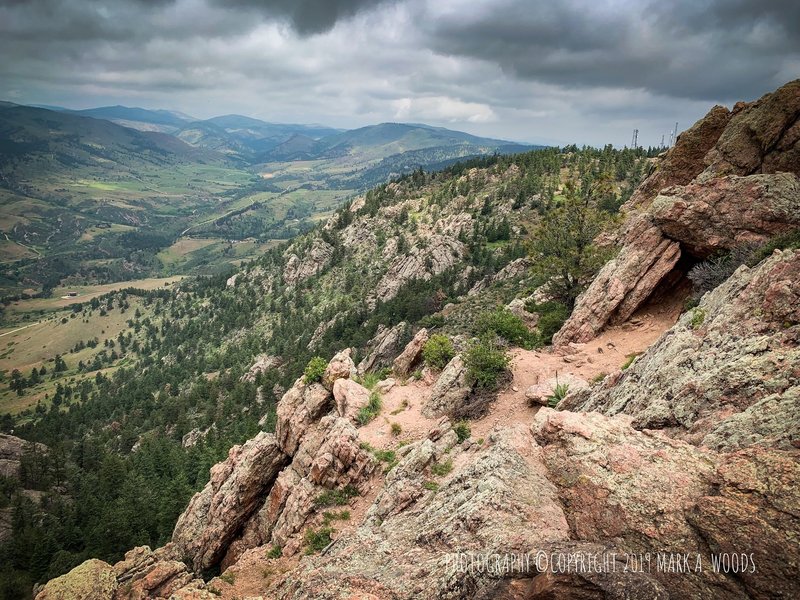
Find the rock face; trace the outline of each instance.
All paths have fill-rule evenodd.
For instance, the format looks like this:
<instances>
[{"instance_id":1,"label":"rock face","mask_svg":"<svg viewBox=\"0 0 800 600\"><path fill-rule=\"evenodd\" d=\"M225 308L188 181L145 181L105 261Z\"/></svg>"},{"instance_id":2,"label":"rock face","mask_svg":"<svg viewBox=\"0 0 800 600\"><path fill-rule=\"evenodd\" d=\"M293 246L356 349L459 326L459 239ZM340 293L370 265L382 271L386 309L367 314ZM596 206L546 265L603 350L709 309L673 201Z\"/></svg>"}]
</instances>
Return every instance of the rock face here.
<instances>
[{"instance_id":1,"label":"rock face","mask_svg":"<svg viewBox=\"0 0 800 600\"><path fill-rule=\"evenodd\" d=\"M315 422L332 407L332 398L327 389L318 383L306 384L301 377L295 383L293 387L288 390L279 403L277 408L275 436L278 444L285 454L293 455L311 424Z\"/></svg>"},{"instance_id":2,"label":"rock face","mask_svg":"<svg viewBox=\"0 0 800 600\"><path fill-rule=\"evenodd\" d=\"M422 355L423 348L429 337L427 329L424 328L419 330L414 337L407 345L403 351L393 362L393 370L395 374L401 377L408 376L411 372L414 365L418 363Z\"/></svg>"},{"instance_id":3,"label":"rock face","mask_svg":"<svg viewBox=\"0 0 800 600\"><path fill-rule=\"evenodd\" d=\"M754 268L740 267L728 281L703 297L699 307L688 312L619 378L611 378L600 387L568 396L559 407L572 410L600 411L606 414L628 413L637 428L668 428L684 439L720 450L730 450L754 444L788 448L800 440L800 341L800 251L777 252Z\"/></svg>"},{"instance_id":4,"label":"rock face","mask_svg":"<svg viewBox=\"0 0 800 600\"><path fill-rule=\"evenodd\" d=\"M431 390L430 395L423 407L422 412L425 416L432 418L451 413L455 408L465 401L473 389L468 381L467 369L460 355L456 355L445 367Z\"/></svg>"},{"instance_id":5,"label":"rock face","mask_svg":"<svg viewBox=\"0 0 800 600\"><path fill-rule=\"evenodd\" d=\"M334 398L336 401L336 410L339 415L348 419L355 423L359 410L368 404L370 393L366 388L352 380L340 378L334 382L333 391Z\"/></svg>"},{"instance_id":6,"label":"rock face","mask_svg":"<svg viewBox=\"0 0 800 600\"><path fill-rule=\"evenodd\" d=\"M646 302L660 284L671 281L682 257L695 261L743 244L763 241L770 236L796 227L800 221L800 184L796 176L800 171L800 83L799 79L754 103L737 105L731 114L717 108L682 135L657 168L642 184L626 206L629 216L620 237L622 247L618 256L607 264L577 302L572 315L554 338L555 345L589 341L607 325L624 321Z\"/></svg>"},{"instance_id":7,"label":"rock face","mask_svg":"<svg viewBox=\"0 0 800 600\"><path fill-rule=\"evenodd\" d=\"M336 354L329 363L322 377L322 384L327 390L332 391L335 380L341 378L353 378L357 375L357 371L351 356L351 349L346 349Z\"/></svg>"},{"instance_id":8,"label":"rock face","mask_svg":"<svg viewBox=\"0 0 800 600\"><path fill-rule=\"evenodd\" d=\"M401 351L403 341L410 326L404 321L391 328L380 325L376 334L367 346L367 353L363 360L358 364L358 372L362 375L370 371L383 367L390 366L394 357Z\"/></svg>"},{"instance_id":9,"label":"rock face","mask_svg":"<svg viewBox=\"0 0 800 600\"><path fill-rule=\"evenodd\" d=\"M432 436L407 448L358 529L340 538L326 555L312 558L269 591L277 598L530 598L540 600L555 598L697 598L728 599L794 597L800 590L793 574L800 558L796 551L800 524L797 505L798 452L758 448L721 455L651 432L640 432L629 427L630 418L565 412L542 408L530 426L494 430L483 449L448 450L450 429L445 422ZM484 568L456 568L455 555L465 563L495 554L531 553L530 563L506 564L506 573ZM615 569L600 573L564 569L549 561L568 554L609 558ZM712 554L746 552L757 566L754 572L733 575L713 571ZM692 569L682 574L655 568L656 553L689 554ZM625 571L625 553L652 554L652 570L641 572ZM430 473L431 466L449 456L456 466L452 473L440 479ZM704 570L694 571L698 555Z\"/></svg>"},{"instance_id":10,"label":"rock face","mask_svg":"<svg viewBox=\"0 0 800 600\"><path fill-rule=\"evenodd\" d=\"M229 452L228 458L211 469L211 479L204 489L193 497L188 507L178 520L173 535L173 542L191 562L195 570L199 572L218 563L230 543L246 521L257 508L287 459L273 435L262 432L242 446L234 446Z\"/></svg>"},{"instance_id":11,"label":"rock face","mask_svg":"<svg viewBox=\"0 0 800 600\"><path fill-rule=\"evenodd\" d=\"M11 478L17 478L19 474L22 456L28 452L47 452L47 447L43 444L28 442L20 438L10 435L4 434L0 434L0 476Z\"/></svg>"},{"instance_id":12,"label":"rock face","mask_svg":"<svg viewBox=\"0 0 800 600\"><path fill-rule=\"evenodd\" d=\"M296 254L291 254L288 259L283 274L284 281L289 285L294 285L318 273L324 266L328 264L333 255L334 248L320 238L315 239L311 248L301 260Z\"/></svg>"},{"instance_id":13,"label":"rock face","mask_svg":"<svg viewBox=\"0 0 800 600\"><path fill-rule=\"evenodd\" d=\"M105 562L95 559L89 559L66 574L48 582L35 598L41 600L111 600L118 586L116 576L113 568Z\"/></svg>"},{"instance_id":14,"label":"rock face","mask_svg":"<svg viewBox=\"0 0 800 600\"><path fill-rule=\"evenodd\" d=\"M413 279L429 279L433 276L441 274L462 259L466 252L466 248L463 243L455 239L441 235L431 235L427 247L415 249L411 254L398 257L378 284L375 291L375 300L384 302L396 296L399 290L404 284Z\"/></svg>"}]
</instances>

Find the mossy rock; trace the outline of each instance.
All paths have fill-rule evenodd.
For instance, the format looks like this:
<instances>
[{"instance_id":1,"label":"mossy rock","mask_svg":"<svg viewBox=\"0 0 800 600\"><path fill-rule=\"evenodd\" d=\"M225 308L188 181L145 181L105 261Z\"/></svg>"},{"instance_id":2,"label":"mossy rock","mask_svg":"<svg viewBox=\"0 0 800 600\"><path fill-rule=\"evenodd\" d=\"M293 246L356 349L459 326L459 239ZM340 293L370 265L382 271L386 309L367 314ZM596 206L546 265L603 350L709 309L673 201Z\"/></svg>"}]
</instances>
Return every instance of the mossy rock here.
<instances>
[{"instance_id":1,"label":"mossy rock","mask_svg":"<svg viewBox=\"0 0 800 600\"><path fill-rule=\"evenodd\" d=\"M35 600L112 600L117 587L117 581L115 573L112 567L103 561L96 559L89 559L66 574L49 581L37 596Z\"/></svg>"}]
</instances>

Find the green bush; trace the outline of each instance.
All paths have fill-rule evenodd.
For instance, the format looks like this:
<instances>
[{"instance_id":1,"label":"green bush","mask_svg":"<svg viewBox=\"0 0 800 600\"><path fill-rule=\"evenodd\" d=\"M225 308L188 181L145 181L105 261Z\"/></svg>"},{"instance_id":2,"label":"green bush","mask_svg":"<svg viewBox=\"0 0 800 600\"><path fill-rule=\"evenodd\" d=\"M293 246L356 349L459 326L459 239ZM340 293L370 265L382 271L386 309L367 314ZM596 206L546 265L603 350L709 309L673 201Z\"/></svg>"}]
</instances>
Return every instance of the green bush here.
<instances>
[{"instance_id":1,"label":"green bush","mask_svg":"<svg viewBox=\"0 0 800 600\"><path fill-rule=\"evenodd\" d=\"M455 352L453 345L449 337L443 334L434 334L428 339L423 348L423 357L425 364L432 368L442 370L454 356Z\"/></svg>"},{"instance_id":2,"label":"green bush","mask_svg":"<svg viewBox=\"0 0 800 600\"><path fill-rule=\"evenodd\" d=\"M531 347L534 341L534 337L520 317L514 314L504 306L493 311L483 313L478 316L475 327L475 333L479 335L494 334L504 339L511 344L526 347Z\"/></svg>"},{"instance_id":3,"label":"green bush","mask_svg":"<svg viewBox=\"0 0 800 600\"><path fill-rule=\"evenodd\" d=\"M458 438L459 443L463 442L469 438L471 434L471 429L469 423L465 419L456 423L453 429L456 434Z\"/></svg>"},{"instance_id":4,"label":"green bush","mask_svg":"<svg viewBox=\"0 0 800 600\"><path fill-rule=\"evenodd\" d=\"M452 460L448 460L444 462L438 462L431 465L431 471L433 475L438 476L445 476L451 472L453 468Z\"/></svg>"},{"instance_id":5,"label":"green bush","mask_svg":"<svg viewBox=\"0 0 800 600\"><path fill-rule=\"evenodd\" d=\"M467 368L468 377L473 381L475 386L480 389L493 389L497 387L501 377L507 371L509 360L506 351L499 345L493 337L485 336L471 344L464 355L464 362Z\"/></svg>"},{"instance_id":6,"label":"green bush","mask_svg":"<svg viewBox=\"0 0 800 600\"><path fill-rule=\"evenodd\" d=\"M552 338L560 329L569 316L569 309L563 304L553 301L549 301L540 304L534 303L529 303L526 307L527 310L539 314L538 328L540 337L540 343L546 345L552 343Z\"/></svg>"},{"instance_id":7,"label":"green bush","mask_svg":"<svg viewBox=\"0 0 800 600\"><path fill-rule=\"evenodd\" d=\"M401 434L402 430L402 426L398 423L397 424L396 422L391 424L391 434L395 437L399 436Z\"/></svg>"},{"instance_id":8,"label":"green bush","mask_svg":"<svg viewBox=\"0 0 800 600\"><path fill-rule=\"evenodd\" d=\"M273 559L282 558L282 547L276 544L271 547L267 554L267 558Z\"/></svg>"},{"instance_id":9,"label":"green bush","mask_svg":"<svg viewBox=\"0 0 800 600\"><path fill-rule=\"evenodd\" d=\"M308 529L305 533L304 542L305 540L305 554L310 555L321 551L329 545L332 541L332 533L334 533L333 529L329 527L323 527L318 530Z\"/></svg>"},{"instance_id":10,"label":"green bush","mask_svg":"<svg viewBox=\"0 0 800 600\"><path fill-rule=\"evenodd\" d=\"M382 402L380 394L376 391L372 391L370 394L368 404L360 409L356 417L360 425L365 425L375 418L380 413L382 406Z\"/></svg>"},{"instance_id":11,"label":"green bush","mask_svg":"<svg viewBox=\"0 0 800 600\"><path fill-rule=\"evenodd\" d=\"M328 365L327 361L321 357L315 356L310 360L305 369L304 374L304 380L307 384L321 381L324 373Z\"/></svg>"},{"instance_id":12,"label":"green bush","mask_svg":"<svg viewBox=\"0 0 800 600\"><path fill-rule=\"evenodd\" d=\"M702 326L704 322L706 317L706 313L704 309L697 307L692 310L692 315L690 324L692 329L698 329Z\"/></svg>"},{"instance_id":13,"label":"green bush","mask_svg":"<svg viewBox=\"0 0 800 600\"><path fill-rule=\"evenodd\" d=\"M315 506L320 507L340 506L346 504L350 499L359 495L358 491L353 485L347 485L341 489L331 490L327 490L318 495L314 501Z\"/></svg>"},{"instance_id":14,"label":"green bush","mask_svg":"<svg viewBox=\"0 0 800 600\"><path fill-rule=\"evenodd\" d=\"M640 353L634 353L627 355L627 356L626 360L621 367L621 370L626 370L633 364Z\"/></svg>"}]
</instances>

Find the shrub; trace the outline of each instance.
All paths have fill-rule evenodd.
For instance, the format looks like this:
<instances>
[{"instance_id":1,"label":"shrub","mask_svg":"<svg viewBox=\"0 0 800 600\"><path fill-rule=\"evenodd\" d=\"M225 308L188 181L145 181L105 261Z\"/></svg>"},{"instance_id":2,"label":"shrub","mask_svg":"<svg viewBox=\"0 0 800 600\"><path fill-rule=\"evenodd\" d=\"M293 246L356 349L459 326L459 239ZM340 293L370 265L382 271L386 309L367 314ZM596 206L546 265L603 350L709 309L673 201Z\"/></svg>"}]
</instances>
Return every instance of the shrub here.
<instances>
[{"instance_id":1,"label":"shrub","mask_svg":"<svg viewBox=\"0 0 800 600\"><path fill-rule=\"evenodd\" d=\"M332 533L334 533L333 529L329 527L323 527L318 530L308 529L305 533L304 539L305 543L305 554L310 555L321 551L327 547L332 541Z\"/></svg>"},{"instance_id":2,"label":"shrub","mask_svg":"<svg viewBox=\"0 0 800 600\"><path fill-rule=\"evenodd\" d=\"M697 307L692 310L692 316L690 325L692 329L699 329L703 324L705 320L706 314L705 310L701 308Z\"/></svg>"},{"instance_id":3,"label":"shrub","mask_svg":"<svg viewBox=\"0 0 800 600\"><path fill-rule=\"evenodd\" d=\"M396 437L400 435L402 431L402 426L398 423L392 423L391 426L391 434Z\"/></svg>"},{"instance_id":4,"label":"shrub","mask_svg":"<svg viewBox=\"0 0 800 600\"><path fill-rule=\"evenodd\" d=\"M310 360L305 369L304 374L304 380L307 384L321 381L324 373L328 365L327 361L321 357L315 356Z\"/></svg>"},{"instance_id":5,"label":"shrub","mask_svg":"<svg viewBox=\"0 0 800 600\"><path fill-rule=\"evenodd\" d=\"M466 440L470 437L471 433L470 425L465 419L456 423L453 429L457 436L460 443Z\"/></svg>"},{"instance_id":6,"label":"shrub","mask_svg":"<svg viewBox=\"0 0 800 600\"><path fill-rule=\"evenodd\" d=\"M341 489L331 490L327 490L318 495L314 501L315 506L320 507L328 507L345 505L350 499L359 495L357 489L351 485L347 485Z\"/></svg>"},{"instance_id":7,"label":"shrub","mask_svg":"<svg viewBox=\"0 0 800 600\"><path fill-rule=\"evenodd\" d=\"M453 468L452 460L448 460L444 462L438 462L431 465L431 471L433 475L438 476L445 476L451 472Z\"/></svg>"},{"instance_id":8,"label":"shrub","mask_svg":"<svg viewBox=\"0 0 800 600\"><path fill-rule=\"evenodd\" d=\"M529 303L525 308L540 315L537 327L539 331L540 343L545 345L552 343L552 338L560 329L569 316L569 310L567 306L558 302L553 301L550 301L539 304L535 303Z\"/></svg>"},{"instance_id":9,"label":"shrub","mask_svg":"<svg viewBox=\"0 0 800 600\"><path fill-rule=\"evenodd\" d=\"M396 453L391 450L375 450L373 453L376 458L381 462L392 463L396 462Z\"/></svg>"},{"instance_id":10,"label":"shrub","mask_svg":"<svg viewBox=\"0 0 800 600\"><path fill-rule=\"evenodd\" d=\"M424 481L423 484L423 488L430 491L436 491L438 490L440 486L437 482L433 481Z\"/></svg>"},{"instance_id":11,"label":"shrub","mask_svg":"<svg viewBox=\"0 0 800 600\"><path fill-rule=\"evenodd\" d=\"M465 353L464 360L469 378L474 382L475 386L481 389L495 389L498 385L501 375L505 373L509 363L509 359L504 349L500 347L492 337L484 336L475 343L471 344Z\"/></svg>"},{"instance_id":12,"label":"shrub","mask_svg":"<svg viewBox=\"0 0 800 600\"><path fill-rule=\"evenodd\" d=\"M528 347L532 346L534 339L531 333L520 317L514 314L504 306L493 311L483 313L478 316L475 328L475 333L479 335L494 334L504 339L511 344Z\"/></svg>"},{"instance_id":13,"label":"shrub","mask_svg":"<svg viewBox=\"0 0 800 600\"><path fill-rule=\"evenodd\" d=\"M267 558L276 559L282 557L282 547L276 544L275 543L267 553Z\"/></svg>"},{"instance_id":14,"label":"shrub","mask_svg":"<svg viewBox=\"0 0 800 600\"><path fill-rule=\"evenodd\" d=\"M434 334L428 339L423 348L423 357L425 364L432 368L442 370L455 354L453 345L449 337L443 334Z\"/></svg>"},{"instance_id":15,"label":"shrub","mask_svg":"<svg viewBox=\"0 0 800 600\"><path fill-rule=\"evenodd\" d=\"M553 390L552 394L547 398L547 405L552 408L555 408L559 402L565 398L568 392L569 387L568 384L557 384Z\"/></svg>"},{"instance_id":16,"label":"shrub","mask_svg":"<svg viewBox=\"0 0 800 600\"><path fill-rule=\"evenodd\" d=\"M380 395L377 391L372 391L370 394L368 404L360 409L356 417L360 425L365 425L375 418L379 414L382 407L382 401Z\"/></svg>"}]
</instances>

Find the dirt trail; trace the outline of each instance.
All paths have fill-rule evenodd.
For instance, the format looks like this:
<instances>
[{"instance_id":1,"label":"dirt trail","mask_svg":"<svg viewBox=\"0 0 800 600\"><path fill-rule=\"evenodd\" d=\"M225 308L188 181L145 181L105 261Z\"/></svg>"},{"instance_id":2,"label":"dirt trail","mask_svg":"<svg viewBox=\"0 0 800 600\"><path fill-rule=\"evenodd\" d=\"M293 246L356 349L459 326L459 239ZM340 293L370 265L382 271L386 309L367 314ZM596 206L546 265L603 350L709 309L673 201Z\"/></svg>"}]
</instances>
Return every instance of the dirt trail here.
<instances>
[{"instance_id":1,"label":"dirt trail","mask_svg":"<svg viewBox=\"0 0 800 600\"><path fill-rule=\"evenodd\" d=\"M529 405L524 393L530 386L547 383L554 378L572 375L590 383L596 378L619 370L631 356L644 352L661 334L675 323L682 309L682 299L674 298L667 302L644 307L622 325L610 327L593 340L583 344L574 344L555 350L548 348L532 351L521 349L512 349L512 380L498 396L485 417L471 422L472 437L477 440L484 437L496 426L530 422L539 407ZM360 438L377 448L396 448L401 441L411 441L423 438L438 420L423 417L420 411L430 392L433 377L426 381L415 381L396 386L383 397L383 409L379 417L359 430ZM391 429L393 423L400 425L401 432L393 436Z\"/></svg>"}]
</instances>

